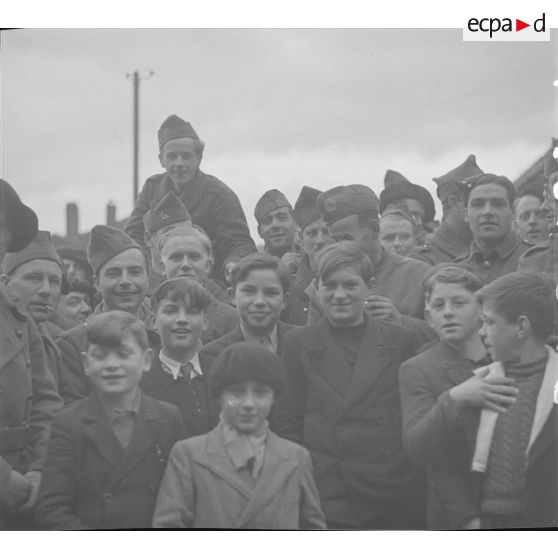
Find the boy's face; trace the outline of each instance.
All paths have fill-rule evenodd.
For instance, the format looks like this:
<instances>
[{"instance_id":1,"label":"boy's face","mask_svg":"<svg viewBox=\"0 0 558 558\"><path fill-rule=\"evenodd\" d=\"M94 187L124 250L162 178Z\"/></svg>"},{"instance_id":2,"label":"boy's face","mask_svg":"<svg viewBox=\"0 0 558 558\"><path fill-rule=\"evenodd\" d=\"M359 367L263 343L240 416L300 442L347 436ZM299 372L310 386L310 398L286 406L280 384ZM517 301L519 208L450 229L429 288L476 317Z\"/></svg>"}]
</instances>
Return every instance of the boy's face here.
<instances>
[{"instance_id":1,"label":"boy's face","mask_svg":"<svg viewBox=\"0 0 558 558\"><path fill-rule=\"evenodd\" d=\"M172 181L177 185L182 185L186 184L193 179L197 171L201 161L200 157L196 152L193 139L189 138L178 138L167 141L164 145L159 155L160 162L167 172Z\"/></svg>"},{"instance_id":2,"label":"boy's face","mask_svg":"<svg viewBox=\"0 0 558 558\"><path fill-rule=\"evenodd\" d=\"M460 284L436 282L434 286L428 302L429 321L434 328L441 340L453 344L458 344L466 341L476 335L481 325L479 308L475 295Z\"/></svg>"},{"instance_id":3,"label":"boy's face","mask_svg":"<svg viewBox=\"0 0 558 558\"><path fill-rule=\"evenodd\" d=\"M150 369L152 352L150 348L143 350L131 333L127 332L118 347L105 347L98 345L90 344L86 353L82 353L82 357L85 371L97 391L107 396L122 396L132 392L141 380L143 373Z\"/></svg>"},{"instance_id":4,"label":"boy's face","mask_svg":"<svg viewBox=\"0 0 558 558\"><path fill-rule=\"evenodd\" d=\"M274 392L271 386L257 382L244 382L226 387L220 395L220 403L224 420L242 434L255 434L261 429L271 410L274 400Z\"/></svg>"},{"instance_id":5,"label":"boy's face","mask_svg":"<svg viewBox=\"0 0 558 558\"><path fill-rule=\"evenodd\" d=\"M211 258L199 238L192 236L172 236L166 241L161 250L161 260L163 272L167 279L178 277L190 277L195 279L201 281L207 277L211 269L212 263Z\"/></svg>"},{"instance_id":6,"label":"boy's face","mask_svg":"<svg viewBox=\"0 0 558 558\"><path fill-rule=\"evenodd\" d=\"M273 330L285 305L285 298L282 285L277 272L272 269L257 269L249 272L244 281L239 281L235 290L235 298L236 306L243 324L248 330L256 334L268 334Z\"/></svg>"},{"instance_id":7,"label":"boy's face","mask_svg":"<svg viewBox=\"0 0 558 558\"><path fill-rule=\"evenodd\" d=\"M168 299L164 299L159 302L156 313L156 324L160 335L163 348L170 353L171 359L173 354L194 350L198 347L200 337L202 332L206 330L208 323L207 314L202 310L191 308L187 306L184 300L179 300L175 301Z\"/></svg>"},{"instance_id":8,"label":"boy's face","mask_svg":"<svg viewBox=\"0 0 558 558\"><path fill-rule=\"evenodd\" d=\"M493 360L503 362L512 361L516 359L517 354L521 349L517 332L516 324L508 322L504 317L496 312L490 302L484 301L480 310L483 323L480 331L480 335L490 354Z\"/></svg>"},{"instance_id":9,"label":"boy's face","mask_svg":"<svg viewBox=\"0 0 558 558\"><path fill-rule=\"evenodd\" d=\"M368 288L360 272L353 267L343 267L334 271L327 276L320 279L318 285L318 292L325 314L332 325L338 327L350 327L362 323L364 316L364 308L365 298L368 292Z\"/></svg>"}]
</instances>

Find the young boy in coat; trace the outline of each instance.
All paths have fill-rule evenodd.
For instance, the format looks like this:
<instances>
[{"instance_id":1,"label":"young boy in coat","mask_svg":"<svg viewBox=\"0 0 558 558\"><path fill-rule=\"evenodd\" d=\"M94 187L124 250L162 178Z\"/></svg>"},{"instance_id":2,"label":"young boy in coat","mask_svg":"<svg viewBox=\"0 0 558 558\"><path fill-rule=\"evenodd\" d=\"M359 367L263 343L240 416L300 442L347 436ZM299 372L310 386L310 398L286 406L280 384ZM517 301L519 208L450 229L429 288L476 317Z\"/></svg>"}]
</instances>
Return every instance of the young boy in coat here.
<instances>
[{"instance_id":1,"label":"young boy in coat","mask_svg":"<svg viewBox=\"0 0 558 558\"><path fill-rule=\"evenodd\" d=\"M465 409L484 407L501 413L512 400L516 390L508 378L486 379L487 371L478 376L473 374L474 369L491 361L479 334L481 322L476 292L484 285L478 276L466 269L450 264L441 264L423 281L429 321L441 340L429 349L403 363L399 370L403 417L403 441L406 452L414 463L428 467L428 527L432 529L454 529L475 526L476 508L469 485L454 488L451 483L451 472L460 468L466 471L470 466L467 444L460 426Z\"/></svg>"},{"instance_id":2,"label":"young boy in coat","mask_svg":"<svg viewBox=\"0 0 558 558\"><path fill-rule=\"evenodd\" d=\"M207 312L211 302L209 293L194 279L183 277L176 277L160 284L151 298L151 303L162 346L154 351L151 369L143 376L140 385L143 392L159 400L168 402L177 406L181 413L186 430L186 437L205 434L216 425L218 414L214 400L210 397L207 379L208 368L198 354L201 347L201 337L207 328L208 320Z\"/></svg>"},{"instance_id":3,"label":"young boy in coat","mask_svg":"<svg viewBox=\"0 0 558 558\"><path fill-rule=\"evenodd\" d=\"M49 445L36 515L39 527L46 529L115 529L146 528L150 526L157 493L168 455L175 442L183 438L184 431L180 413L175 407L142 394L138 386L143 373L150 369L151 357L145 326L141 320L124 311L110 311L89 319L86 327L87 351L82 354L85 372L91 380L94 390L87 398L62 412L56 417Z\"/></svg>"},{"instance_id":4,"label":"young boy in coat","mask_svg":"<svg viewBox=\"0 0 558 558\"><path fill-rule=\"evenodd\" d=\"M152 526L162 528L289 529L320 529L326 527L313 477L310 456L301 446L282 439L269 431L267 419L276 395L281 391L283 371L281 363L275 354L254 343L242 342L230 346L217 357L211 369L211 389L221 406L220 424L208 434L179 442L173 448L160 489Z\"/></svg>"},{"instance_id":5,"label":"young boy in coat","mask_svg":"<svg viewBox=\"0 0 558 558\"><path fill-rule=\"evenodd\" d=\"M317 485L329 527L339 529L411 529L424 527L424 489L422 481L403 451L401 435L401 408L397 373L399 364L416 353L418 338L403 326L374 318L364 311L372 272L372 262L356 242L343 241L323 249L317 256L318 291L325 314L319 323L294 329L285 336L282 352L287 374L285 394L279 398L273 422L274 430L280 435L302 443L311 453L315 468Z\"/></svg>"}]
</instances>

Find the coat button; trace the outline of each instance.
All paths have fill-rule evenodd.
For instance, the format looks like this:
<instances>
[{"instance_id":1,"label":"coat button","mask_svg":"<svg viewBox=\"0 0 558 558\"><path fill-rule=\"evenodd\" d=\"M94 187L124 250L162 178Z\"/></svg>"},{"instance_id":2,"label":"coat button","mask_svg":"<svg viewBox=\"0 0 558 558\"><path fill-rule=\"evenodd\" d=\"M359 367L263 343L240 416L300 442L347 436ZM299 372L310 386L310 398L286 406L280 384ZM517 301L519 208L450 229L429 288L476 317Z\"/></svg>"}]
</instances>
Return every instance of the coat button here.
<instances>
[{"instance_id":1,"label":"coat button","mask_svg":"<svg viewBox=\"0 0 558 558\"><path fill-rule=\"evenodd\" d=\"M19 328L18 327L15 331L16 336L18 337L22 337L23 333L23 330Z\"/></svg>"},{"instance_id":2,"label":"coat button","mask_svg":"<svg viewBox=\"0 0 558 558\"><path fill-rule=\"evenodd\" d=\"M486 268L490 268L492 264L491 264L490 260L487 260L483 262L484 267Z\"/></svg>"}]
</instances>

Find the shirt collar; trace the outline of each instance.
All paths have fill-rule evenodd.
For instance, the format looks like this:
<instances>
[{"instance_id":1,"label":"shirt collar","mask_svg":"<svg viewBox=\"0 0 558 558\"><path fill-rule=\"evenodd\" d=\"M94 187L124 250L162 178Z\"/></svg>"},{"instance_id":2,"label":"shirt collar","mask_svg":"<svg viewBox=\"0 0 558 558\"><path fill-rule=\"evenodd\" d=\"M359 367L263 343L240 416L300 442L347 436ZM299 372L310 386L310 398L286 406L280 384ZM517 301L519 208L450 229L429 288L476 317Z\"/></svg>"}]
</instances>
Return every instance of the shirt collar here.
<instances>
[{"instance_id":1,"label":"shirt collar","mask_svg":"<svg viewBox=\"0 0 558 558\"><path fill-rule=\"evenodd\" d=\"M99 398L99 401L110 422L112 422L123 415L127 414L138 415L141 402L141 392L138 388L134 397L130 404L125 407L118 407L111 405Z\"/></svg>"},{"instance_id":2,"label":"shirt collar","mask_svg":"<svg viewBox=\"0 0 558 558\"><path fill-rule=\"evenodd\" d=\"M264 345L270 342L275 352L277 352L278 346L277 324L274 328L270 334L266 336L256 336L245 329L241 321L240 328L242 333L246 341L253 342Z\"/></svg>"},{"instance_id":3,"label":"shirt collar","mask_svg":"<svg viewBox=\"0 0 558 558\"><path fill-rule=\"evenodd\" d=\"M174 380L176 380L183 375L181 369L181 367L189 363L192 367L189 380L192 380L198 376L203 376L199 360L198 352L196 351L195 355L186 363L182 363L172 359L163 353L163 349L161 349L159 353L159 359L165 372L172 375Z\"/></svg>"},{"instance_id":4,"label":"shirt collar","mask_svg":"<svg viewBox=\"0 0 558 558\"><path fill-rule=\"evenodd\" d=\"M493 248L492 251L496 253L499 259L506 259L516 248L520 241L516 234L511 229L502 242ZM469 260L475 257L485 259L484 255L482 254L475 241L473 239L469 253Z\"/></svg>"}]
</instances>

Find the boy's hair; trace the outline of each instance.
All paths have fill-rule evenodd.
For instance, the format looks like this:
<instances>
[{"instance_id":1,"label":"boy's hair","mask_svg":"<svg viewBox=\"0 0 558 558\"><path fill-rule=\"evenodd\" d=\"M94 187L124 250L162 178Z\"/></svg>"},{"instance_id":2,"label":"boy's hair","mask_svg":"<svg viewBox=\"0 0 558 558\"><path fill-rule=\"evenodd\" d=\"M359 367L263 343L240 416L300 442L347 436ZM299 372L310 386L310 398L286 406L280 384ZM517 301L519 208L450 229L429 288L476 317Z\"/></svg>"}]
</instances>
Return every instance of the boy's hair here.
<instances>
[{"instance_id":1,"label":"boy's hair","mask_svg":"<svg viewBox=\"0 0 558 558\"><path fill-rule=\"evenodd\" d=\"M151 298L151 307L153 312L156 313L161 302L165 299L171 300L173 302L183 301L187 308L206 312L212 302L210 296L204 287L194 279L185 277L177 277L172 279L165 281L158 286Z\"/></svg>"},{"instance_id":2,"label":"boy's hair","mask_svg":"<svg viewBox=\"0 0 558 558\"><path fill-rule=\"evenodd\" d=\"M143 351L149 348L146 328L144 322L133 315L123 311L113 310L89 318L85 324L88 346L92 344L104 347L116 348L120 346L123 338L126 333L130 333L134 338Z\"/></svg>"},{"instance_id":3,"label":"boy's hair","mask_svg":"<svg viewBox=\"0 0 558 558\"><path fill-rule=\"evenodd\" d=\"M205 231L200 227L196 225L185 225L183 224L179 227L171 230L165 233L158 239L157 245L157 249L160 255L161 254L164 246L168 239L178 236L184 237L188 237L192 236L198 239L201 243L209 257L213 259L213 251L211 241Z\"/></svg>"},{"instance_id":4,"label":"boy's hair","mask_svg":"<svg viewBox=\"0 0 558 558\"><path fill-rule=\"evenodd\" d=\"M468 184L464 191L464 202L467 207L471 191L477 186L488 184L496 184L506 188L507 196L510 208L513 208L515 193L515 189L512 182L506 177L489 173L485 173L476 177Z\"/></svg>"},{"instance_id":5,"label":"boy's hair","mask_svg":"<svg viewBox=\"0 0 558 558\"><path fill-rule=\"evenodd\" d=\"M515 323L520 316L525 316L529 318L533 332L536 338L544 341L552 333L554 325L554 315L556 302L554 294L554 287L549 278L532 273L520 272L515 272L503 276L495 280L481 289L477 294L478 299L481 304L487 302L491 304L495 312L500 315L509 323Z\"/></svg>"},{"instance_id":6,"label":"boy's hair","mask_svg":"<svg viewBox=\"0 0 558 558\"><path fill-rule=\"evenodd\" d=\"M248 255L241 259L233 268L231 272L231 284L234 291L238 283L244 281L250 272L256 270L262 270L269 269L276 272L281 284L283 290L283 294L286 295L290 287L290 273L286 266L282 263L280 259L267 253L257 252Z\"/></svg>"},{"instance_id":7,"label":"boy's hair","mask_svg":"<svg viewBox=\"0 0 558 558\"><path fill-rule=\"evenodd\" d=\"M369 258L360 246L356 243L352 241L340 241L321 250L316 257L316 278L320 280L324 279L339 269L346 267L351 267L357 270L367 284L371 278L373 271L372 264Z\"/></svg>"},{"instance_id":8,"label":"boy's hair","mask_svg":"<svg viewBox=\"0 0 558 558\"><path fill-rule=\"evenodd\" d=\"M433 267L423 281L423 287L426 300L429 300L436 283L457 284L461 286L472 293L475 293L483 287L484 283L481 278L477 276L473 269L465 264L463 266L454 264L443 263Z\"/></svg>"}]
</instances>

